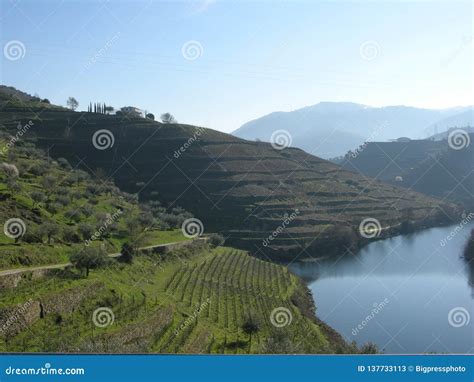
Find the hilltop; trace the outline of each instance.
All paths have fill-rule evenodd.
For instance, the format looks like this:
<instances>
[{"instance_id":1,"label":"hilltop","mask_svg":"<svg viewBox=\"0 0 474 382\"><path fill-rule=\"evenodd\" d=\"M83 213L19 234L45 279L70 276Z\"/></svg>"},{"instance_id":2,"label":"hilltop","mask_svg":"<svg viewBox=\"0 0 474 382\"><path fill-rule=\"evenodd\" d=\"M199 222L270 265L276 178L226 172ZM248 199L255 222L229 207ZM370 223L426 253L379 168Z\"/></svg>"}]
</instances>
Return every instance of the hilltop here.
<instances>
[{"instance_id":1,"label":"hilltop","mask_svg":"<svg viewBox=\"0 0 474 382\"><path fill-rule=\"evenodd\" d=\"M35 124L23 138L47 149L51 156L67 158L71 165L112 179L124 191L138 194L140 200L149 200L155 192L168 209L178 204L200 218L207 232L220 232L228 238L228 243L264 256L272 256L277 259L291 259L302 257L324 256L356 244L362 239L357 229L364 219L371 218L380 221L381 236L399 232L403 222L408 220L413 226L426 226L447 222L458 213L455 206L406 190L366 178L298 149L277 147L261 142L251 142L210 129L180 124L164 124L147 119L50 109L11 108L7 106L0 111L0 123L10 132L15 131L19 121L23 124L30 120ZM92 141L102 133L103 142ZM97 148L99 143L107 147Z\"/></svg>"}]
</instances>

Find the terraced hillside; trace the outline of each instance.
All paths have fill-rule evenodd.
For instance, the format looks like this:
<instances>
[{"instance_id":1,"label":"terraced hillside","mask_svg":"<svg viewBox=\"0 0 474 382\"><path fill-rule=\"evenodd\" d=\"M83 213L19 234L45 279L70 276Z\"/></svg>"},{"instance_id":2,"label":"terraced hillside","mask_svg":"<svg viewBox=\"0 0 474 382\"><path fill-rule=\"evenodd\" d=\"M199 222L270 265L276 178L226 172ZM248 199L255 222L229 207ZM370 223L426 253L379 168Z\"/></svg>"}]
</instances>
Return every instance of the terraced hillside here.
<instances>
[{"instance_id":1,"label":"terraced hillside","mask_svg":"<svg viewBox=\"0 0 474 382\"><path fill-rule=\"evenodd\" d=\"M245 141L213 130L178 124L163 124L146 119L36 108L5 105L0 114L0 122L7 131L14 132L19 122L34 121L34 126L25 135L25 139L34 140L54 157L65 157L75 166L106 175L114 180L121 189L147 199L156 191L168 208L179 204L202 220L206 231L221 231L228 239L228 243L259 253L289 258L324 255L330 251L352 245L359 240L357 227L366 218L377 218L383 228L382 235L393 233L400 229L402 221L408 219L415 225L430 225L444 222L456 214L455 207L425 196L376 181L343 169L329 162L292 148L276 149L266 143ZM93 144L94 134L102 134L107 149Z\"/></svg>"},{"instance_id":2,"label":"terraced hillside","mask_svg":"<svg viewBox=\"0 0 474 382\"><path fill-rule=\"evenodd\" d=\"M459 144L471 142L464 147L460 146L458 150L450 147L447 139L435 141L429 140L415 140L407 142L370 142L356 155L347 154L342 164L346 168L353 171L357 171L367 176L450 201L463 204L467 208L474 209L474 144L474 134L459 133Z\"/></svg>"},{"instance_id":3,"label":"terraced hillside","mask_svg":"<svg viewBox=\"0 0 474 382\"><path fill-rule=\"evenodd\" d=\"M315 318L310 296L304 284L283 267L256 259L240 251L227 248L211 249L203 242L165 254L147 253L136 257L132 265L115 264L107 268L94 271L88 278L79 278L71 271L58 271L45 279L26 281L14 289L3 290L0 302L0 320L3 324L0 343L0 351L132 353L142 352L163 353L326 353L358 351L345 344L339 335ZM251 323L252 331L246 329Z\"/></svg>"}]
</instances>

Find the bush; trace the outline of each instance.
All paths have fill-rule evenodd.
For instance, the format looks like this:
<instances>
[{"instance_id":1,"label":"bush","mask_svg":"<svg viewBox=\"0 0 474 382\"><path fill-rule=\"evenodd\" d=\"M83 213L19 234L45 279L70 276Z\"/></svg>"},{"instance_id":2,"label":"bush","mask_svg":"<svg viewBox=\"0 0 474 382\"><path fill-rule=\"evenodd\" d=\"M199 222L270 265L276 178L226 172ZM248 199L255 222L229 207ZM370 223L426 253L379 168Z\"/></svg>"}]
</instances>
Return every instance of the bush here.
<instances>
[{"instance_id":1,"label":"bush","mask_svg":"<svg viewBox=\"0 0 474 382\"><path fill-rule=\"evenodd\" d=\"M225 239L221 234L211 233L208 238L208 242L212 248L218 247L219 246L223 246L225 242Z\"/></svg>"},{"instance_id":2,"label":"bush","mask_svg":"<svg viewBox=\"0 0 474 382\"><path fill-rule=\"evenodd\" d=\"M130 264L133 262L133 257L134 257L136 253L135 249L132 245L127 242L123 244L121 251L121 256L117 259L121 262L127 263Z\"/></svg>"},{"instance_id":3,"label":"bush","mask_svg":"<svg viewBox=\"0 0 474 382\"><path fill-rule=\"evenodd\" d=\"M62 236L63 240L67 243L78 243L82 240L81 239L79 235L74 228L67 226L63 229L62 234Z\"/></svg>"},{"instance_id":4,"label":"bush","mask_svg":"<svg viewBox=\"0 0 474 382\"><path fill-rule=\"evenodd\" d=\"M107 266L110 262L110 259L104 249L99 247L85 247L75 252L70 256L70 262L79 270L86 273L85 274L87 278L91 269L96 269Z\"/></svg>"}]
</instances>

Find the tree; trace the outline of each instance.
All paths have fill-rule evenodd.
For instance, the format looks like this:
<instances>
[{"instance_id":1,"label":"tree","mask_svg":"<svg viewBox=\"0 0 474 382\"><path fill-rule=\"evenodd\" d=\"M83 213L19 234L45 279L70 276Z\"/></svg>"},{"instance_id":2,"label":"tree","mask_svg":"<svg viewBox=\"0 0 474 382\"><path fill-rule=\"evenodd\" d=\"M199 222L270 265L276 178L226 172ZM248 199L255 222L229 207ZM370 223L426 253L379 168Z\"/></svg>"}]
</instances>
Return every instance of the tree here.
<instances>
[{"instance_id":1,"label":"tree","mask_svg":"<svg viewBox=\"0 0 474 382\"><path fill-rule=\"evenodd\" d=\"M72 111L76 110L79 104L77 100L73 97L69 97L67 101L67 105Z\"/></svg>"},{"instance_id":2,"label":"tree","mask_svg":"<svg viewBox=\"0 0 474 382\"><path fill-rule=\"evenodd\" d=\"M1 164L1 169L5 174L8 179L14 179L18 178L19 174L19 170L17 168L14 164L9 164L4 162L4 163Z\"/></svg>"},{"instance_id":3,"label":"tree","mask_svg":"<svg viewBox=\"0 0 474 382\"><path fill-rule=\"evenodd\" d=\"M208 241L211 247L215 248L216 247L221 246L225 243L225 239L222 235L214 233L213 233L209 235Z\"/></svg>"},{"instance_id":4,"label":"tree","mask_svg":"<svg viewBox=\"0 0 474 382\"><path fill-rule=\"evenodd\" d=\"M127 263L130 264L133 262L133 257L135 256L136 252L134 246L127 242L123 244L121 251L121 256L117 259L121 262Z\"/></svg>"},{"instance_id":5,"label":"tree","mask_svg":"<svg viewBox=\"0 0 474 382\"><path fill-rule=\"evenodd\" d=\"M155 120L155 118L154 114L151 113L147 113L146 115L146 119Z\"/></svg>"},{"instance_id":6,"label":"tree","mask_svg":"<svg viewBox=\"0 0 474 382\"><path fill-rule=\"evenodd\" d=\"M163 123L168 124L173 124L177 123L177 121L173 115L168 112L161 115L160 118L161 119Z\"/></svg>"},{"instance_id":7,"label":"tree","mask_svg":"<svg viewBox=\"0 0 474 382\"><path fill-rule=\"evenodd\" d=\"M252 335L256 333L260 330L260 325L256 317L253 313L249 313L245 318L243 323L241 327L245 334L246 333L249 337L249 352L250 350L251 343L252 337Z\"/></svg>"},{"instance_id":8,"label":"tree","mask_svg":"<svg viewBox=\"0 0 474 382\"><path fill-rule=\"evenodd\" d=\"M47 236L47 243L51 245L51 240L53 236L57 234L59 231L59 227L56 223L52 222L44 222L39 228L39 233L41 237Z\"/></svg>"},{"instance_id":9,"label":"tree","mask_svg":"<svg viewBox=\"0 0 474 382\"><path fill-rule=\"evenodd\" d=\"M85 247L73 253L70 257L70 262L79 270L86 273L85 274L87 278L91 269L95 269L106 266L109 262L109 259L104 249L100 247L92 247L88 246L90 247Z\"/></svg>"},{"instance_id":10,"label":"tree","mask_svg":"<svg viewBox=\"0 0 474 382\"><path fill-rule=\"evenodd\" d=\"M43 103L50 104L50 103L49 99L45 98L40 101Z\"/></svg>"},{"instance_id":11,"label":"tree","mask_svg":"<svg viewBox=\"0 0 474 382\"><path fill-rule=\"evenodd\" d=\"M84 240L90 240L94 232L94 227L91 225L86 223L82 223L78 225L78 230Z\"/></svg>"},{"instance_id":12,"label":"tree","mask_svg":"<svg viewBox=\"0 0 474 382\"><path fill-rule=\"evenodd\" d=\"M33 191L30 195L30 196L34 203L34 207L35 206L39 203L43 202L46 198L46 196L43 192L39 191Z\"/></svg>"},{"instance_id":13,"label":"tree","mask_svg":"<svg viewBox=\"0 0 474 382\"><path fill-rule=\"evenodd\" d=\"M110 106L106 106L105 110L107 114L112 113L114 111L114 107Z\"/></svg>"}]
</instances>

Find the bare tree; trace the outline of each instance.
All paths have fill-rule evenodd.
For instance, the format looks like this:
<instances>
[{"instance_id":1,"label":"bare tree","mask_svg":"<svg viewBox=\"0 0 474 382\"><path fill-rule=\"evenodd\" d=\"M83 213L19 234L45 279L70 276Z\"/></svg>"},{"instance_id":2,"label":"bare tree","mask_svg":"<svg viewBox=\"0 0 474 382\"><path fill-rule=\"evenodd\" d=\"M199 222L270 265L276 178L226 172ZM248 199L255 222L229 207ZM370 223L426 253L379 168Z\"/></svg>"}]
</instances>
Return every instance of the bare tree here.
<instances>
[{"instance_id":1,"label":"bare tree","mask_svg":"<svg viewBox=\"0 0 474 382\"><path fill-rule=\"evenodd\" d=\"M170 113L165 113L161 115L160 118L161 119L163 123L168 124L172 124L177 123L177 121L174 116Z\"/></svg>"},{"instance_id":2,"label":"bare tree","mask_svg":"<svg viewBox=\"0 0 474 382\"><path fill-rule=\"evenodd\" d=\"M67 101L67 105L72 111L76 110L79 104L79 102L73 97L69 97Z\"/></svg>"}]
</instances>

